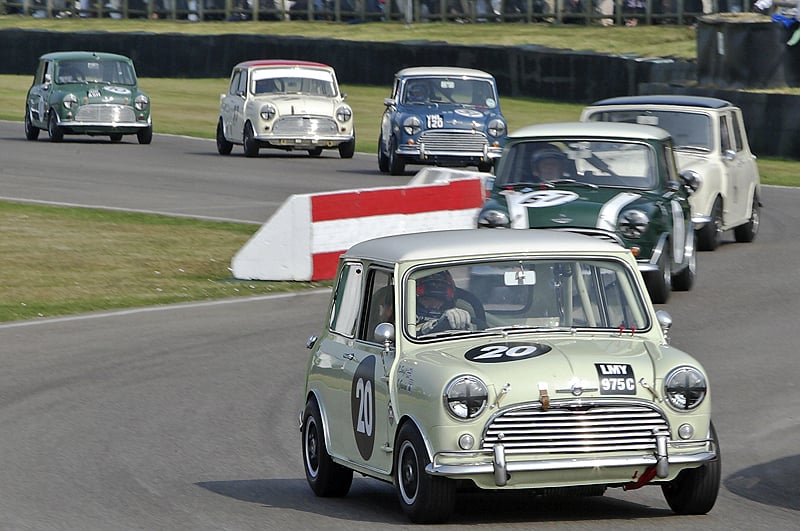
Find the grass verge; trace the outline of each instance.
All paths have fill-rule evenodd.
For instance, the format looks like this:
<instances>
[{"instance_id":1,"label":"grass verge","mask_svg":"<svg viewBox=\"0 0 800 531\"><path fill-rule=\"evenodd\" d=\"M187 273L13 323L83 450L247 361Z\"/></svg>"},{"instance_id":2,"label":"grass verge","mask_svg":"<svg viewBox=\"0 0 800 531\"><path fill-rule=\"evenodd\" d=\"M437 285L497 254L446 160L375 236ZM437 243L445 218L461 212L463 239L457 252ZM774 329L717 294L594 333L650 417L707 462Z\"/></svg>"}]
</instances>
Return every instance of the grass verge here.
<instances>
[{"instance_id":1,"label":"grass verge","mask_svg":"<svg viewBox=\"0 0 800 531\"><path fill-rule=\"evenodd\" d=\"M4 280L0 285L0 322L67 315L91 311L106 310L300 290L329 283L243 281L232 278L229 268L231 259L259 227L251 225L201 221L172 217L87 209L78 209L0 202L0 259Z\"/></svg>"}]
</instances>

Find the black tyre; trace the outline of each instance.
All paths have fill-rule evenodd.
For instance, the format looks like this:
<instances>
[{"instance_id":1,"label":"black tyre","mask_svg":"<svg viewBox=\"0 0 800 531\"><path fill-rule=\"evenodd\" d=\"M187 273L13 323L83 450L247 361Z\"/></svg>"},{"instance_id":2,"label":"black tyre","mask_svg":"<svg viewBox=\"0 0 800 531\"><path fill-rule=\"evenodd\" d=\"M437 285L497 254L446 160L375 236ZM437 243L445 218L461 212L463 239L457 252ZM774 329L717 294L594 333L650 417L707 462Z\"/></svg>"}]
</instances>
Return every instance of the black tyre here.
<instances>
[{"instance_id":1,"label":"black tyre","mask_svg":"<svg viewBox=\"0 0 800 531\"><path fill-rule=\"evenodd\" d=\"M148 126L147 128L137 131L137 139L140 145L148 145L152 142L153 134L152 126Z\"/></svg>"},{"instance_id":2,"label":"black tyre","mask_svg":"<svg viewBox=\"0 0 800 531\"><path fill-rule=\"evenodd\" d=\"M317 148L309 149L308 152L309 156L312 157L317 158L315 157L320 157L323 151L323 147L315 147Z\"/></svg>"},{"instance_id":3,"label":"black tyre","mask_svg":"<svg viewBox=\"0 0 800 531\"><path fill-rule=\"evenodd\" d=\"M415 523L441 523L447 521L454 510L456 490L455 482L449 479L430 475L425 472L425 468L430 462L421 436L413 424L407 423L400 429L396 443L396 459L394 467L395 486L402 509L410 520Z\"/></svg>"},{"instance_id":4,"label":"black tyre","mask_svg":"<svg viewBox=\"0 0 800 531\"><path fill-rule=\"evenodd\" d=\"M669 250L670 243L667 241L663 252L658 262L658 270L645 273L644 278L647 289L654 304L664 304L668 301L672 288L672 259Z\"/></svg>"},{"instance_id":5,"label":"black tyre","mask_svg":"<svg viewBox=\"0 0 800 531\"><path fill-rule=\"evenodd\" d=\"M491 162L481 162L477 164L477 167L478 171L483 172L491 172L493 166Z\"/></svg>"},{"instance_id":6,"label":"black tyre","mask_svg":"<svg viewBox=\"0 0 800 531\"><path fill-rule=\"evenodd\" d=\"M333 462L327 452L323 425L318 404L313 399L308 401L304 412L302 428L302 452L305 471L308 484L316 495L322 497L341 497L347 495L352 483L353 471Z\"/></svg>"},{"instance_id":7,"label":"black tyre","mask_svg":"<svg viewBox=\"0 0 800 531\"><path fill-rule=\"evenodd\" d=\"M58 120L55 111L51 110L49 114L48 121L48 131L49 137L51 142L62 142L64 134L62 128L58 124Z\"/></svg>"},{"instance_id":8,"label":"black tyre","mask_svg":"<svg viewBox=\"0 0 800 531\"><path fill-rule=\"evenodd\" d=\"M705 514L712 509L717 498L721 479L721 456L716 431L712 422L710 429L710 436L716 447L718 456L715 461L709 462L698 468L684 470L672 481L662 486L662 492L669 506L675 513L683 515L696 515Z\"/></svg>"},{"instance_id":9,"label":"black tyre","mask_svg":"<svg viewBox=\"0 0 800 531\"><path fill-rule=\"evenodd\" d=\"M405 163L399 155L397 155L397 142L394 136L390 140L388 157L389 163L389 171L391 175L402 175L405 171Z\"/></svg>"},{"instance_id":10,"label":"black tyre","mask_svg":"<svg viewBox=\"0 0 800 531\"><path fill-rule=\"evenodd\" d=\"M340 158L345 159L350 159L354 157L355 151L355 137L352 140L345 143L340 144L338 147Z\"/></svg>"},{"instance_id":11,"label":"black tyre","mask_svg":"<svg viewBox=\"0 0 800 531\"><path fill-rule=\"evenodd\" d=\"M751 210L750 218L747 223L736 227L734 230L735 241L742 243L748 243L753 241L758 233L760 222L760 203L758 197L754 194Z\"/></svg>"},{"instance_id":12,"label":"black tyre","mask_svg":"<svg viewBox=\"0 0 800 531\"><path fill-rule=\"evenodd\" d=\"M123 135L119 133L115 133L110 135L109 134L111 142L116 143L121 142Z\"/></svg>"},{"instance_id":13,"label":"black tyre","mask_svg":"<svg viewBox=\"0 0 800 531\"><path fill-rule=\"evenodd\" d=\"M246 157L257 157L258 155L259 147L258 142L255 138L255 134L251 123L249 122L245 124L243 136L243 141L244 153Z\"/></svg>"},{"instance_id":14,"label":"black tyre","mask_svg":"<svg viewBox=\"0 0 800 531\"><path fill-rule=\"evenodd\" d=\"M232 151L233 147L233 143L227 140L224 134L224 129L221 117L217 124L216 133L216 144L219 155L229 155Z\"/></svg>"},{"instance_id":15,"label":"black tyre","mask_svg":"<svg viewBox=\"0 0 800 531\"><path fill-rule=\"evenodd\" d=\"M30 109L26 106L25 112L24 125L25 135L27 140L37 140L41 131L36 127L33 124L30 117Z\"/></svg>"},{"instance_id":16,"label":"black tyre","mask_svg":"<svg viewBox=\"0 0 800 531\"><path fill-rule=\"evenodd\" d=\"M691 254L688 261L688 265L678 273L672 277L672 290L679 291L689 291L692 289L696 276L697 261L695 249L692 249Z\"/></svg>"},{"instance_id":17,"label":"black tyre","mask_svg":"<svg viewBox=\"0 0 800 531\"><path fill-rule=\"evenodd\" d=\"M389 167L389 159L388 155L384 153L383 148L383 139L381 135L378 142L378 162L379 170L384 173L388 173L390 168Z\"/></svg>"},{"instance_id":18,"label":"black tyre","mask_svg":"<svg viewBox=\"0 0 800 531\"><path fill-rule=\"evenodd\" d=\"M713 251L719 247L722 237L722 206L721 199L718 197L714 202L711 213L711 222L703 226L698 232L698 249L702 251Z\"/></svg>"}]
</instances>

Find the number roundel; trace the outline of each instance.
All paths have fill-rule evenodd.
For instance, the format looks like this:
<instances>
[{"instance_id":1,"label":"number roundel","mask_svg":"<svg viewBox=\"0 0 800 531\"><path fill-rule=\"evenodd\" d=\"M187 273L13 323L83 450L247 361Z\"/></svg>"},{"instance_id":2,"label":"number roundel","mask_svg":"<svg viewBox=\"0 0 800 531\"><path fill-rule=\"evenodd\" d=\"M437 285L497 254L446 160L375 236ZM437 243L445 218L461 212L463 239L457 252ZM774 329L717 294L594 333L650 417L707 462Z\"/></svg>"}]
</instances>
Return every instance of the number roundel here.
<instances>
[{"instance_id":1,"label":"number roundel","mask_svg":"<svg viewBox=\"0 0 800 531\"><path fill-rule=\"evenodd\" d=\"M515 361L534 357L542 355L550 351L551 347L547 345L531 343L504 343L500 344L493 344L483 345L472 349L466 352L465 356L468 360L479 363L497 363Z\"/></svg>"},{"instance_id":2,"label":"number roundel","mask_svg":"<svg viewBox=\"0 0 800 531\"><path fill-rule=\"evenodd\" d=\"M361 361L354 374L351 389L351 406L353 433L359 453L364 460L369 460L373 452L375 437L374 427L375 419L375 402L374 389L376 360L375 356L369 356Z\"/></svg>"}]
</instances>

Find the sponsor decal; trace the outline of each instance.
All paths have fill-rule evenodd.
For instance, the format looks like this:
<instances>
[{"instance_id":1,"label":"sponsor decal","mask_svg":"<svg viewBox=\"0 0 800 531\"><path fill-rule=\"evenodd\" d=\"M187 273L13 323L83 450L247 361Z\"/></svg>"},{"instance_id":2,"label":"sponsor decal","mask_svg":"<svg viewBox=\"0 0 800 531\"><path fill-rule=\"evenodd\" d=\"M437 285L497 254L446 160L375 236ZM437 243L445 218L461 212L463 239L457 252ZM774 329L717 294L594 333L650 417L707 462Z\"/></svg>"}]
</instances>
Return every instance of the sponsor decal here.
<instances>
[{"instance_id":1,"label":"sponsor decal","mask_svg":"<svg viewBox=\"0 0 800 531\"><path fill-rule=\"evenodd\" d=\"M453 112L456 114L470 118L479 118L483 117L483 113L472 109L457 109Z\"/></svg>"},{"instance_id":2,"label":"sponsor decal","mask_svg":"<svg viewBox=\"0 0 800 531\"><path fill-rule=\"evenodd\" d=\"M353 431L357 447L361 456L365 460L369 460L373 452L375 437L374 429L375 417L375 399L374 392L376 356L368 356L361 361L355 372L351 388L351 410Z\"/></svg>"},{"instance_id":3,"label":"sponsor decal","mask_svg":"<svg viewBox=\"0 0 800 531\"><path fill-rule=\"evenodd\" d=\"M91 98L99 98L101 97L101 93L99 89L95 88L88 90L88 97Z\"/></svg>"},{"instance_id":4,"label":"sponsor decal","mask_svg":"<svg viewBox=\"0 0 800 531\"><path fill-rule=\"evenodd\" d=\"M465 358L471 361L479 363L500 363L514 361L536 357L544 354L550 351L551 347L547 345L531 343L504 343L500 344L492 344L484 345L471 349L465 353Z\"/></svg>"},{"instance_id":5,"label":"sponsor decal","mask_svg":"<svg viewBox=\"0 0 800 531\"><path fill-rule=\"evenodd\" d=\"M130 95L131 91L128 89L123 87L113 86L107 86L103 88L103 89L108 92L119 95Z\"/></svg>"},{"instance_id":6,"label":"sponsor decal","mask_svg":"<svg viewBox=\"0 0 800 531\"><path fill-rule=\"evenodd\" d=\"M632 366L628 364L604 363L595 364L599 380L600 395L636 395L636 382L634 372Z\"/></svg>"}]
</instances>

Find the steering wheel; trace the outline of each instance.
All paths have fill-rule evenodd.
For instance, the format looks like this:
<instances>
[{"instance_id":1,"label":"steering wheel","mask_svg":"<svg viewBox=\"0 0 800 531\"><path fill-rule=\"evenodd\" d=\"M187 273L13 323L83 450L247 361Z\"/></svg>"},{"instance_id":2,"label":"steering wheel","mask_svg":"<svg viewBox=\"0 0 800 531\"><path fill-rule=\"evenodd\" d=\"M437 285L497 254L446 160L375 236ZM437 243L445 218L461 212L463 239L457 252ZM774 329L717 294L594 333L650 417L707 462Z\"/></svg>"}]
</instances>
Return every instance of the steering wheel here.
<instances>
[{"instance_id":1,"label":"steering wheel","mask_svg":"<svg viewBox=\"0 0 800 531\"><path fill-rule=\"evenodd\" d=\"M455 298L463 300L469 304L473 308L474 318L474 323L480 330L488 328L488 323L487 325L485 310L481 301L472 293L461 288L456 287L455 294Z\"/></svg>"}]
</instances>

